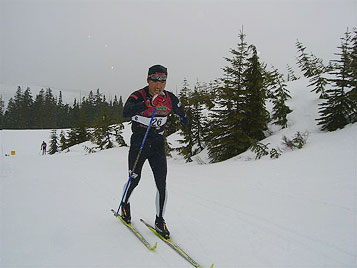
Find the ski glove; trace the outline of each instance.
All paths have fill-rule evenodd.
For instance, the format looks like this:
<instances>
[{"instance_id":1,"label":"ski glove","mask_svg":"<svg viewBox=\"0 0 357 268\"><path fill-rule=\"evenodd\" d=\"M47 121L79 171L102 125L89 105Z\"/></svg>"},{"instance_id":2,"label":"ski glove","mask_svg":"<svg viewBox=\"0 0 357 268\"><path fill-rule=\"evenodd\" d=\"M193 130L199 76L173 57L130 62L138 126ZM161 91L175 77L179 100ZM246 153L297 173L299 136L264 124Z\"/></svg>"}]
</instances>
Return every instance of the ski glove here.
<instances>
[{"instance_id":1,"label":"ski glove","mask_svg":"<svg viewBox=\"0 0 357 268\"><path fill-rule=\"evenodd\" d=\"M180 117L180 120L181 124L184 128L188 128L189 126L189 121L187 117L188 116L184 116Z\"/></svg>"},{"instance_id":2,"label":"ski glove","mask_svg":"<svg viewBox=\"0 0 357 268\"><path fill-rule=\"evenodd\" d=\"M149 107L154 107L162 105L165 101L165 97L162 95L156 95L151 99L147 99L146 102L146 106Z\"/></svg>"}]
</instances>

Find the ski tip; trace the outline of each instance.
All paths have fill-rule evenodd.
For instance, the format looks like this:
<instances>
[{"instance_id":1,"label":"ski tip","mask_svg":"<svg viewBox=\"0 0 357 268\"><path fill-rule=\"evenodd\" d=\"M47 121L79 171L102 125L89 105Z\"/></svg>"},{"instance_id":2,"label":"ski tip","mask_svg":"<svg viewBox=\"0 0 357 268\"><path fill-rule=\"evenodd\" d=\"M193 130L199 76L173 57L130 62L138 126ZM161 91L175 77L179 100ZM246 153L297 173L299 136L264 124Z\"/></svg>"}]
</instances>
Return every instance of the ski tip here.
<instances>
[{"instance_id":1,"label":"ski tip","mask_svg":"<svg viewBox=\"0 0 357 268\"><path fill-rule=\"evenodd\" d=\"M210 268L214 268L214 267L213 263L210 267Z\"/></svg>"},{"instance_id":2,"label":"ski tip","mask_svg":"<svg viewBox=\"0 0 357 268\"><path fill-rule=\"evenodd\" d=\"M155 250L157 247L157 242L155 242L154 247L153 245L152 250Z\"/></svg>"}]
</instances>

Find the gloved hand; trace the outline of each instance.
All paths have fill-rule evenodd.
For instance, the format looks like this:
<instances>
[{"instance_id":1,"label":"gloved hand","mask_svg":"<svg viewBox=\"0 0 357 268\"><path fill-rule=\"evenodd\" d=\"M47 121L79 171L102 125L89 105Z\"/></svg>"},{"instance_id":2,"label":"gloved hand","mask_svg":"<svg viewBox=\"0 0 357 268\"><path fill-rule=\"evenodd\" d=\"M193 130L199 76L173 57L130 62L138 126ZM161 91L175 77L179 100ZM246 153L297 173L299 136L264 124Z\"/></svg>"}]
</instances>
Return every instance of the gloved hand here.
<instances>
[{"instance_id":1,"label":"gloved hand","mask_svg":"<svg viewBox=\"0 0 357 268\"><path fill-rule=\"evenodd\" d=\"M184 117L180 117L180 120L181 124L184 128L188 128L189 126L189 121L187 116L182 116Z\"/></svg>"},{"instance_id":2,"label":"gloved hand","mask_svg":"<svg viewBox=\"0 0 357 268\"><path fill-rule=\"evenodd\" d=\"M151 99L147 99L146 102L146 106L149 107L154 107L162 105L165 101L165 96L163 95L156 95Z\"/></svg>"},{"instance_id":3,"label":"gloved hand","mask_svg":"<svg viewBox=\"0 0 357 268\"><path fill-rule=\"evenodd\" d=\"M154 106L154 107L162 105L165 101L165 96L161 95L155 95L151 101L152 106Z\"/></svg>"}]
</instances>

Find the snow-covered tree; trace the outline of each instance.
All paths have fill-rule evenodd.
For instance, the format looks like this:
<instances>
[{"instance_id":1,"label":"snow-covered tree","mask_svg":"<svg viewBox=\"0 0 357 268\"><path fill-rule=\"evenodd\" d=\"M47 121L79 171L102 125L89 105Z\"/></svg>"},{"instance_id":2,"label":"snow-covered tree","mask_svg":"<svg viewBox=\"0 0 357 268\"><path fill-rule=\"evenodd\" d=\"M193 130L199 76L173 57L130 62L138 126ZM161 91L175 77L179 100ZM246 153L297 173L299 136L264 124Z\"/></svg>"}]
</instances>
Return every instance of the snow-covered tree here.
<instances>
[{"instance_id":1,"label":"snow-covered tree","mask_svg":"<svg viewBox=\"0 0 357 268\"><path fill-rule=\"evenodd\" d=\"M110 124L110 119L107 111L103 109L101 114L97 119L95 123L95 126L90 138L93 143L97 145L97 149L103 150L113 148L114 146L112 139L112 135L113 136L115 132L114 130L114 126Z\"/></svg>"},{"instance_id":2,"label":"snow-covered tree","mask_svg":"<svg viewBox=\"0 0 357 268\"><path fill-rule=\"evenodd\" d=\"M244 128L244 124L247 119L247 91L245 73L249 65L248 59L249 55L249 50L248 45L245 40L245 35L242 30L239 35L239 42L236 49L231 49L232 58L225 58L229 65L223 68L225 74L216 90L217 98L215 102L215 108L211 109L210 120L208 127L207 143L208 153L212 163L225 160L235 156L245 151L250 145L250 140L249 135Z\"/></svg>"},{"instance_id":3,"label":"snow-covered tree","mask_svg":"<svg viewBox=\"0 0 357 268\"><path fill-rule=\"evenodd\" d=\"M66 136L66 134L64 130L62 130L60 134L59 141L59 147L60 151L65 151L69 146L68 147L68 142Z\"/></svg>"},{"instance_id":4,"label":"snow-covered tree","mask_svg":"<svg viewBox=\"0 0 357 268\"><path fill-rule=\"evenodd\" d=\"M263 85L264 75L264 71L262 65L259 61L259 59L256 47L254 45L250 45L251 56L248 59L248 63L247 68L244 73L245 86L245 90L244 92L246 96L245 111L246 118L243 122L243 127L245 131L251 139L258 140L265 138L264 132L267 128L268 113L265 106L266 104L266 91Z\"/></svg>"},{"instance_id":5,"label":"snow-covered tree","mask_svg":"<svg viewBox=\"0 0 357 268\"><path fill-rule=\"evenodd\" d=\"M186 162L192 162L192 158L194 154L193 151L194 145L192 131L191 126L187 127L189 128L183 129L181 131L181 135L182 133L183 139L178 141L180 142L179 143L183 145L182 147L176 149L181 155L183 155ZM188 83L187 79L184 79L182 88L178 96L180 101L185 109L186 115L191 121L192 115L192 108L190 105L190 99L192 96L192 94L189 83Z\"/></svg>"},{"instance_id":6,"label":"snow-covered tree","mask_svg":"<svg viewBox=\"0 0 357 268\"><path fill-rule=\"evenodd\" d=\"M273 78L274 82L271 85L270 91L272 92L272 100L273 106L271 118L272 119L274 124L282 126L282 128L286 128L287 126L287 116L292 110L286 105L286 101L291 98L282 74L279 73L277 69L274 69L272 73L271 74Z\"/></svg>"},{"instance_id":7,"label":"snow-covered tree","mask_svg":"<svg viewBox=\"0 0 357 268\"><path fill-rule=\"evenodd\" d=\"M326 91L327 95L326 98L326 102L322 103L320 106L319 112L321 116L318 120L322 130L334 131L343 127L352 121L351 118L356 112L357 108L356 102L350 97L353 86L353 76L351 75L353 72L351 64L352 62L352 56L353 47L351 44L351 33L347 31L341 41L341 45L339 46L340 52L334 54L340 57L336 60L334 60L334 69L330 72L331 76L336 78L331 78L332 88Z\"/></svg>"},{"instance_id":8,"label":"snow-covered tree","mask_svg":"<svg viewBox=\"0 0 357 268\"><path fill-rule=\"evenodd\" d=\"M52 155L53 154L57 153L59 148L58 145L58 138L56 129L53 129L51 132L50 140L50 144L49 148L48 153Z\"/></svg>"}]
</instances>

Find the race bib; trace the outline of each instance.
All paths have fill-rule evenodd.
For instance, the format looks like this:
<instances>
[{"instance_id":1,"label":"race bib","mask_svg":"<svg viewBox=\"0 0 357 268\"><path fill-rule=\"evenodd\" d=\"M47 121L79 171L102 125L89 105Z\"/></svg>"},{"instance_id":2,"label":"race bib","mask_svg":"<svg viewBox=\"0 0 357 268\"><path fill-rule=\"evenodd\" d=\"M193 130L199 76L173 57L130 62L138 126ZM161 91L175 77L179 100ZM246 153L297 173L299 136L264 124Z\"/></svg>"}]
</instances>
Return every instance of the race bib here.
<instances>
[{"instance_id":1,"label":"race bib","mask_svg":"<svg viewBox=\"0 0 357 268\"><path fill-rule=\"evenodd\" d=\"M150 124L151 118L138 115L136 115L131 118L133 122L134 121L144 125L149 126ZM159 128L165 125L167 121L167 117L155 117L153 118L152 127Z\"/></svg>"}]
</instances>

